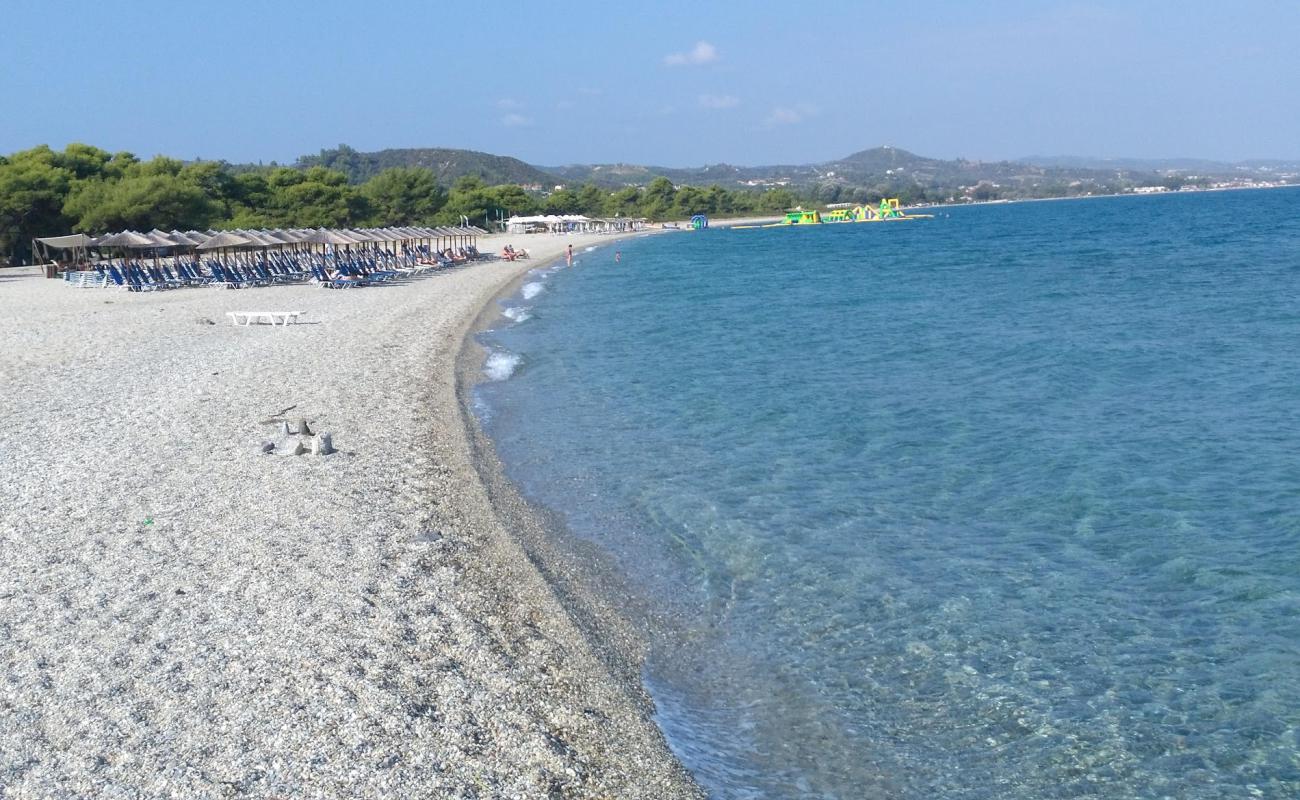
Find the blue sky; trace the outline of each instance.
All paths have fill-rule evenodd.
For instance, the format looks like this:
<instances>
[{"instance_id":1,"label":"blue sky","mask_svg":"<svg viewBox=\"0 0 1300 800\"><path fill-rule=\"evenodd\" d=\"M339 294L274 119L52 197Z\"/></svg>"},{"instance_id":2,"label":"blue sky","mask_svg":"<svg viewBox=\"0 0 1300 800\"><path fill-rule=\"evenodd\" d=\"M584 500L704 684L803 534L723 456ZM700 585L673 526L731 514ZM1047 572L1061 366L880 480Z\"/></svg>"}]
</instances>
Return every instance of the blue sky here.
<instances>
[{"instance_id":1,"label":"blue sky","mask_svg":"<svg viewBox=\"0 0 1300 800\"><path fill-rule=\"evenodd\" d=\"M1236 159L1300 156L1300 2L893 2L500 3L450 6L414 0L383 2L76 2L7 0L0 46L0 152L79 141L139 154L284 162L343 142L362 150L418 146L462 147L515 156L536 164L621 161L662 165L809 163L885 143L936 157L996 159L1038 154Z\"/></svg>"}]
</instances>

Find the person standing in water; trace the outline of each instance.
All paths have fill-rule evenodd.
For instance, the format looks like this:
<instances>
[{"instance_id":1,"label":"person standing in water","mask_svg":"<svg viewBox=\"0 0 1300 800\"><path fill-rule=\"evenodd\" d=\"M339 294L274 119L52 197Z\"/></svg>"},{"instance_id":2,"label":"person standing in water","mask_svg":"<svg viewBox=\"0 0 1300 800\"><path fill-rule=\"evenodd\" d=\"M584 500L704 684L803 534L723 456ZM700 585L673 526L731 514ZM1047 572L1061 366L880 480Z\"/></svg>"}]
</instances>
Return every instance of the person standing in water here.
<instances>
[{"instance_id":1,"label":"person standing in water","mask_svg":"<svg viewBox=\"0 0 1300 800\"><path fill-rule=\"evenodd\" d=\"M615 256L615 263L620 263L621 261L621 251L616 251Z\"/></svg>"},{"instance_id":2,"label":"person standing in water","mask_svg":"<svg viewBox=\"0 0 1300 800\"><path fill-rule=\"evenodd\" d=\"M567 266L572 266L573 260L573 249L570 243L567 250Z\"/></svg>"}]
</instances>

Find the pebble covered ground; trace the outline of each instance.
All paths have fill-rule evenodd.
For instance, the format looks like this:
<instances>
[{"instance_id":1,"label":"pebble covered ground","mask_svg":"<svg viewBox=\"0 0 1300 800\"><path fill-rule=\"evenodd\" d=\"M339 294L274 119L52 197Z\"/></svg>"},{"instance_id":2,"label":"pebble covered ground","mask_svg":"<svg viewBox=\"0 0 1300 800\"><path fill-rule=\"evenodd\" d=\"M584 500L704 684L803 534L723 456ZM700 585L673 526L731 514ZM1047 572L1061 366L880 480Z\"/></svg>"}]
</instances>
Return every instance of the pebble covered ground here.
<instances>
[{"instance_id":1,"label":"pebble covered ground","mask_svg":"<svg viewBox=\"0 0 1300 800\"><path fill-rule=\"evenodd\" d=\"M311 284L241 290L194 288L142 294L70 287L17 270L0 273L0 687L0 796L4 798L413 797L467 798L698 797L701 792L667 749L642 696L612 674L498 516L475 469L456 383L456 356L475 316L496 293L551 252L591 242L576 236L531 243L533 262L488 262L378 287L328 291ZM333 435L333 456L290 455L298 418ZM224 314L233 310L303 310L299 325L233 327Z\"/></svg>"}]
</instances>

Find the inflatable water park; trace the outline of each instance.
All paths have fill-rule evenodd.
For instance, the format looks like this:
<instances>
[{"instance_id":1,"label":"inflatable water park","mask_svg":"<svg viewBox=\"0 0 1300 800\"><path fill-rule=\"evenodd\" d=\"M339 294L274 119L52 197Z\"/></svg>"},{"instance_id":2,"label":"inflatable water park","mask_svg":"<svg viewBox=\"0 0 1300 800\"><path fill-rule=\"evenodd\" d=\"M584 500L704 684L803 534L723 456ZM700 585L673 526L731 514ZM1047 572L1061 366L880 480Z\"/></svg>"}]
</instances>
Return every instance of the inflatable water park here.
<instances>
[{"instance_id":1,"label":"inflatable water park","mask_svg":"<svg viewBox=\"0 0 1300 800\"><path fill-rule=\"evenodd\" d=\"M776 222L757 225L734 226L738 229L747 228L768 228L795 225L809 225L855 223L869 223L912 220L934 218L932 214L910 214L899 208L899 198L882 198L878 206L867 204L831 210L824 214L816 210L804 210L800 208L787 212L784 219Z\"/></svg>"}]
</instances>

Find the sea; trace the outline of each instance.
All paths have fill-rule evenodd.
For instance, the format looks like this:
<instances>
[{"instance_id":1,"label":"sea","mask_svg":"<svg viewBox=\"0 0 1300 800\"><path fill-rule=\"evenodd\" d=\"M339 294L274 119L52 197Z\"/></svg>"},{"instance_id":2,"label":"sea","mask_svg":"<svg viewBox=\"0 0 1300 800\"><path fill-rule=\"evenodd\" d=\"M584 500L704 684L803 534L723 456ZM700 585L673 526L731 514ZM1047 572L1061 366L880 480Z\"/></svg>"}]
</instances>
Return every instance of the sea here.
<instances>
[{"instance_id":1,"label":"sea","mask_svg":"<svg viewBox=\"0 0 1300 800\"><path fill-rule=\"evenodd\" d=\"M489 352L473 403L512 483L606 561L645 612L651 644L643 676L668 743L712 798L1300 798L1300 189L1192 193L937 208L933 219L889 223L678 232L619 241L578 253L574 264L535 268L481 341Z\"/></svg>"}]
</instances>

